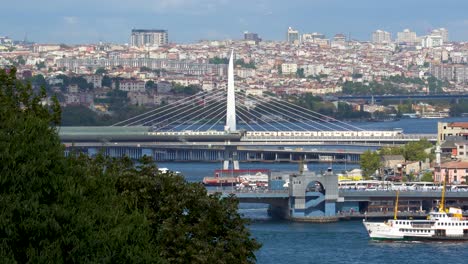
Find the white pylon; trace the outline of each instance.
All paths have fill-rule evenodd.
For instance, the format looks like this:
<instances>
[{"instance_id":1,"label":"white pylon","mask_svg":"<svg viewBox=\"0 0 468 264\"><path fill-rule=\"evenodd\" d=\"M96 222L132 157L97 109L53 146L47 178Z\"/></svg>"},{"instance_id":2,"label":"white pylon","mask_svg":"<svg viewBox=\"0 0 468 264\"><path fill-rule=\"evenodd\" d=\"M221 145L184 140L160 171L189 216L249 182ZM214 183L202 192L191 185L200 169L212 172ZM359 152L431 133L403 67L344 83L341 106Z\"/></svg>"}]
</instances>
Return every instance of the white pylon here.
<instances>
[{"instance_id":1,"label":"white pylon","mask_svg":"<svg viewBox=\"0 0 468 264\"><path fill-rule=\"evenodd\" d=\"M229 131L232 132L237 130L236 125L235 93L234 82L234 61L233 63L234 55L233 51L232 49L228 69L228 80L227 99L227 103L226 122L225 131Z\"/></svg>"}]
</instances>

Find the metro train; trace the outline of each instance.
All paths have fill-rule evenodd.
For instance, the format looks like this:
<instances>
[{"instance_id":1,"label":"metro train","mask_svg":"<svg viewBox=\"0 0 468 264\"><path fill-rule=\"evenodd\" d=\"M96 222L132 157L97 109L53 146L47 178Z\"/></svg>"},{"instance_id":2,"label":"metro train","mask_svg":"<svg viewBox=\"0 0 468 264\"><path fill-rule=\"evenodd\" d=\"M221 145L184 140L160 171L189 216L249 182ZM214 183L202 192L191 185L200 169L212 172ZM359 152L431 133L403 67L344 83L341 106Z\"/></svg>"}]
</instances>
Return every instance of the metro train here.
<instances>
[{"instance_id":1,"label":"metro train","mask_svg":"<svg viewBox=\"0 0 468 264\"><path fill-rule=\"evenodd\" d=\"M248 138L263 137L398 137L403 133L400 131L247 131L244 136Z\"/></svg>"}]
</instances>

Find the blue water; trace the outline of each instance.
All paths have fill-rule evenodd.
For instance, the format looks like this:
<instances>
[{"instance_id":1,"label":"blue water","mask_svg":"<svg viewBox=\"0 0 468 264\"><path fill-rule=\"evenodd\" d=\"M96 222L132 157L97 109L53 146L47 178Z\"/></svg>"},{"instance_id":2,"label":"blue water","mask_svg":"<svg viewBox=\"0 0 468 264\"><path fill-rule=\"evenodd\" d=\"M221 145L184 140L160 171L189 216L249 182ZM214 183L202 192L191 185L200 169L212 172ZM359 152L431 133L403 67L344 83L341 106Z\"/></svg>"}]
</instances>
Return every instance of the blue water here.
<instances>
[{"instance_id":1,"label":"blue water","mask_svg":"<svg viewBox=\"0 0 468 264\"><path fill-rule=\"evenodd\" d=\"M357 263L361 264L392 263L400 264L407 263L422 263L426 264L451 263L466 263L468 243L426 242L378 242L370 241L361 221L349 221L327 224L294 223L288 222L264 221L251 224L250 229L254 237L264 244L256 254L258 263Z\"/></svg>"},{"instance_id":2,"label":"blue water","mask_svg":"<svg viewBox=\"0 0 468 264\"><path fill-rule=\"evenodd\" d=\"M376 242L370 240L361 221L345 221L326 224L300 223L274 220L267 215L267 206L262 204L241 204L239 211L245 217L253 220L249 227L253 237L262 243L262 248L256 252L257 262L261 264L274 263L351 263L366 264L395 263L399 264L412 263L436 264L441 263L465 263L463 259L468 257L468 243L410 242ZM201 181L204 176L213 175L213 170L222 167L217 163L159 163L159 167L167 167L171 169L180 171L188 181L194 182ZM273 170L297 171L297 164L279 163L241 163L241 168L267 168ZM310 170L325 170L329 164L309 164ZM335 171L345 170L344 164L333 165ZM348 170L359 166L354 164L346 166Z\"/></svg>"},{"instance_id":3,"label":"blue water","mask_svg":"<svg viewBox=\"0 0 468 264\"><path fill-rule=\"evenodd\" d=\"M299 223L273 220L268 217L265 205L259 204L249 205L241 203L239 211L246 217L254 220L249 226L253 236L264 245L256 254L258 263L262 264L271 263L348 263L365 264L394 263L398 264L413 263L435 264L444 263L464 263L468 257L468 243L426 242L376 242L370 240L363 226L361 221L345 221L327 224ZM352 123L365 129L385 129L402 128L407 133L437 133L437 122L445 122L468 121L468 118L452 118L450 119L403 119L399 121L378 123L370 122ZM213 170L221 168L221 163L159 163L158 166L180 171L189 182L200 182L204 176L212 176ZM241 163L241 168L267 168L274 171L298 171L298 165L286 163ZM359 166L355 164L332 164L334 171L350 170ZM308 164L310 170L316 171L325 170L331 164Z\"/></svg>"}]
</instances>

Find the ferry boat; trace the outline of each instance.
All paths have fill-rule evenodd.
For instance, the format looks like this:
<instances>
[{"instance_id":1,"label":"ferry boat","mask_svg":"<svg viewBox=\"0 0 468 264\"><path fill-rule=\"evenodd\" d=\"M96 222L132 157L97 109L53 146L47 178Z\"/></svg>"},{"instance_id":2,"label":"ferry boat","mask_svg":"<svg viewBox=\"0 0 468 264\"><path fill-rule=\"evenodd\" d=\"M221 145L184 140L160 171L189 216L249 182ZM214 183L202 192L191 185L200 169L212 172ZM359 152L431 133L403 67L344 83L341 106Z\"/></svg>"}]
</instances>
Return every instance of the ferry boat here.
<instances>
[{"instance_id":1,"label":"ferry boat","mask_svg":"<svg viewBox=\"0 0 468 264\"><path fill-rule=\"evenodd\" d=\"M451 207L447 209L445 207L445 183L442 192L442 198L437 211L432 211L426 220L399 219L397 218L398 198L398 190L397 193L397 198L394 215L394 219L383 222L368 222L366 218L363 221L365 227L371 239L376 240L451 240L456 241L463 240L468 241L468 219L462 216L462 209Z\"/></svg>"}]
</instances>

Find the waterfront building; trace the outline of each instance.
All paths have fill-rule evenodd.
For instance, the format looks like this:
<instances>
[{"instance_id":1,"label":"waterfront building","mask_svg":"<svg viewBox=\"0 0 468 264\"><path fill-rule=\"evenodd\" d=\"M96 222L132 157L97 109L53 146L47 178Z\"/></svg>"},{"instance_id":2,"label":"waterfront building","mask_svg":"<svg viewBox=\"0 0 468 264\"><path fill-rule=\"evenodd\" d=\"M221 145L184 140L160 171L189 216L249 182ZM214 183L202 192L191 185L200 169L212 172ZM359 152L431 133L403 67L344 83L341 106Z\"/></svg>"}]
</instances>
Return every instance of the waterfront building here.
<instances>
[{"instance_id":1,"label":"waterfront building","mask_svg":"<svg viewBox=\"0 0 468 264\"><path fill-rule=\"evenodd\" d=\"M418 39L416 33L408 29L404 29L403 32L398 32L397 35L397 43L401 43L414 44L418 42Z\"/></svg>"},{"instance_id":2,"label":"waterfront building","mask_svg":"<svg viewBox=\"0 0 468 264\"><path fill-rule=\"evenodd\" d=\"M455 136L456 137L463 137L464 140L468 140L468 122L454 122L450 123L444 122L438 122L438 142L444 141L451 137Z\"/></svg>"},{"instance_id":3,"label":"waterfront building","mask_svg":"<svg viewBox=\"0 0 468 264\"><path fill-rule=\"evenodd\" d=\"M444 176L447 181L447 184L455 184L466 183L468 176L468 161L449 161L451 162L442 163L439 169L434 170L434 182L440 183L444 181Z\"/></svg>"},{"instance_id":4,"label":"waterfront building","mask_svg":"<svg viewBox=\"0 0 468 264\"><path fill-rule=\"evenodd\" d=\"M376 31L372 33L372 42L375 43L380 43L378 44L385 43L391 43L391 35L389 32L381 30L376 30Z\"/></svg>"},{"instance_id":5,"label":"waterfront building","mask_svg":"<svg viewBox=\"0 0 468 264\"><path fill-rule=\"evenodd\" d=\"M287 42L290 43L295 44L299 44L300 42L299 31L294 29L291 27L289 27L287 31Z\"/></svg>"},{"instance_id":6,"label":"waterfront building","mask_svg":"<svg viewBox=\"0 0 468 264\"><path fill-rule=\"evenodd\" d=\"M166 30L154 29L133 29L131 35L131 46L135 47L150 46L156 46L167 45L168 43L168 31Z\"/></svg>"}]
</instances>

